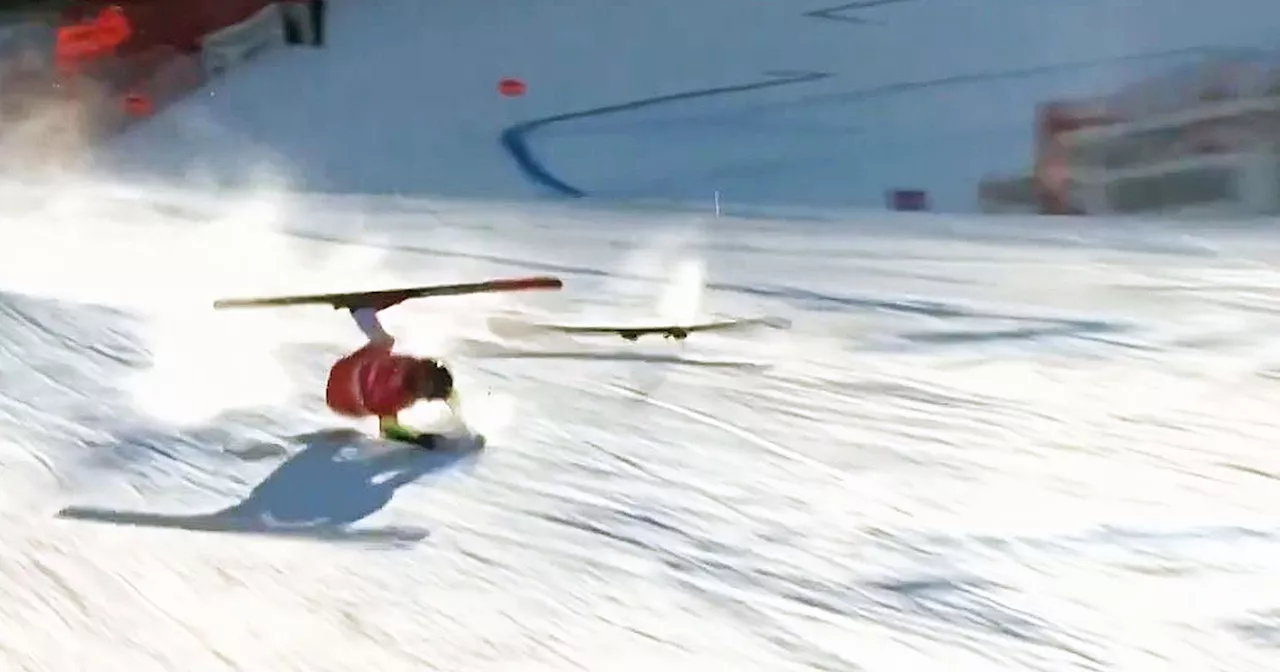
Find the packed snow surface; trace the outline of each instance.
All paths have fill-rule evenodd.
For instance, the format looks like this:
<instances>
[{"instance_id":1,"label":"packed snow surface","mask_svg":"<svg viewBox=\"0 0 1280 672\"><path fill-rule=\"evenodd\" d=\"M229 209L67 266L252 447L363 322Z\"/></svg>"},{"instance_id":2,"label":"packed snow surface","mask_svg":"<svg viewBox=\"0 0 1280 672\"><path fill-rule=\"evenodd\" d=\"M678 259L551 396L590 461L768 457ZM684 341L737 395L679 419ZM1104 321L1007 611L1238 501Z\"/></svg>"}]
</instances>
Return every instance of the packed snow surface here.
<instances>
[{"instance_id":1,"label":"packed snow surface","mask_svg":"<svg viewBox=\"0 0 1280 672\"><path fill-rule=\"evenodd\" d=\"M1279 638L1277 495L1275 332L1280 248L1266 229L1179 232L1170 224L1033 228L1030 221L901 216L789 222L562 208L278 197L156 199L79 189L56 208L35 208L3 255L3 466L0 657L7 669L651 669L791 669L1270 670ZM326 365L360 342L354 324L331 308L213 312L213 296L399 285L535 273L564 277L563 292L418 301L386 314L406 350L442 356L456 368L470 421L491 436L486 451L457 458L390 451L345 435L320 400ZM490 316L593 321L716 314L787 316L791 330L695 335L684 341L497 337L486 328ZM91 520L59 517L69 506Z\"/></svg>"}]
</instances>

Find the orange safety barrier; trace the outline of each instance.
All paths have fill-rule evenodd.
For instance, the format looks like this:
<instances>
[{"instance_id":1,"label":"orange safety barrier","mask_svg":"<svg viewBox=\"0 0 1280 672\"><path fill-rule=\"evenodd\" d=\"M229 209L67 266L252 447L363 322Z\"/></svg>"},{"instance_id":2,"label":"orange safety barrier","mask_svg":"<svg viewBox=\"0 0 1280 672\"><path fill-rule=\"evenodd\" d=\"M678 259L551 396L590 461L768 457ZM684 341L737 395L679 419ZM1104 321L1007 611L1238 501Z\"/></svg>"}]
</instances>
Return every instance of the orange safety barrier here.
<instances>
[{"instance_id":1,"label":"orange safety barrier","mask_svg":"<svg viewBox=\"0 0 1280 672\"><path fill-rule=\"evenodd\" d=\"M212 33L245 20L277 0L188 0L181 11L175 11L172 0L86 0L63 11L61 26L56 29L53 58L62 94L84 108L98 129L108 133L132 120L148 117L203 83L204 73L198 58L202 39Z\"/></svg>"},{"instance_id":2,"label":"orange safety barrier","mask_svg":"<svg viewBox=\"0 0 1280 672\"><path fill-rule=\"evenodd\" d=\"M125 43L133 34L129 19L118 5L111 5L102 9L95 17L88 21L61 27L57 31L54 54L55 63L59 70L65 73L75 73L82 62L112 54L116 48Z\"/></svg>"},{"instance_id":3,"label":"orange safety barrier","mask_svg":"<svg viewBox=\"0 0 1280 672\"><path fill-rule=\"evenodd\" d=\"M127 113L134 117L144 117L149 116L154 113L155 109L154 103L148 96L143 93L134 91L127 93L124 98L124 108Z\"/></svg>"}]
</instances>

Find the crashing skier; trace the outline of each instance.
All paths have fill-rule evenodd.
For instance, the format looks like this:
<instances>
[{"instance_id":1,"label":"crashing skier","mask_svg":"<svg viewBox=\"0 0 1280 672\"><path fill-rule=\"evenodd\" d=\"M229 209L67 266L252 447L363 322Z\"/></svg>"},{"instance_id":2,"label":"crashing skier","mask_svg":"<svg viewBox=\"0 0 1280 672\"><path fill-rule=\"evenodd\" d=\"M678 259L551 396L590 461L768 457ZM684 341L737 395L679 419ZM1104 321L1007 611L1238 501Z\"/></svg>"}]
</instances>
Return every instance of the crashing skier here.
<instances>
[{"instance_id":1,"label":"crashing skier","mask_svg":"<svg viewBox=\"0 0 1280 672\"><path fill-rule=\"evenodd\" d=\"M564 283L552 275L487 280L479 282L433 285L373 291L285 296L218 299L213 302L214 309L279 307L326 304L349 311L369 342L335 363L330 370L326 387L326 402L330 409L343 416L355 418L378 417L380 436L386 439L412 443L428 448L436 448L441 435L412 429L399 423L399 414L420 401L443 401L449 406L456 420L466 428L452 374L445 365L434 359L393 354L395 339L384 330L377 316L377 312L410 299L483 293L535 290L559 290ZM468 428L467 432L484 444L484 438Z\"/></svg>"},{"instance_id":2,"label":"crashing skier","mask_svg":"<svg viewBox=\"0 0 1280 672\"><path fill-rule=\"evenodd\" d=\"M357 418L378 417L380 436L390 440L413 443L429 449L434 447L438 435L409 428L400 423L398 415L420 401L444 401L460 420L459 402L452 375L447 367L437 360L392 353L396 341L381 325L375 308L363 307L351 310L352 317L368 339L368 343L335 363L330 370L326 387L326 402L330 409L343 416Z\"/></svg>"}]
</instances>

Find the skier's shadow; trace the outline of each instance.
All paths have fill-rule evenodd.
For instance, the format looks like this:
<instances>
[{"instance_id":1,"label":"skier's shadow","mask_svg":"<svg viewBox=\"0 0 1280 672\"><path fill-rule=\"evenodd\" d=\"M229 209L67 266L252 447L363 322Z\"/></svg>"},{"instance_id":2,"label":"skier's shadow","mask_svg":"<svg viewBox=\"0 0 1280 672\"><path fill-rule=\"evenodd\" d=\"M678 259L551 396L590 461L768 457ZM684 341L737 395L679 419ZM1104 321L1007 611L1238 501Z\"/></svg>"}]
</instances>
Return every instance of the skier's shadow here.
<instances>
[{"instance_id":1,"label":"skier's shadow","mask_svg":"<svg viewBox=\"0 0 1280 672\"><path fill-rule=\"evenodd\" d=\"M59 511L60 518L139 526L172 528L211 532L230 532L314 538L328 540L415 542L427 537L427 530L401 527L353 528L349 526L385 508L399 488L432 473L473 463L480 452L478 445L466 439L451 440L439 450L427 451L412 447L393 447L351 430L328 430L294 438L303 448L288 458L238 503L210 514L178 515L74 506ZM264 443L244 451L250 457L272 457L287 453L286 448Z\"/></svg>"}]
</instances>

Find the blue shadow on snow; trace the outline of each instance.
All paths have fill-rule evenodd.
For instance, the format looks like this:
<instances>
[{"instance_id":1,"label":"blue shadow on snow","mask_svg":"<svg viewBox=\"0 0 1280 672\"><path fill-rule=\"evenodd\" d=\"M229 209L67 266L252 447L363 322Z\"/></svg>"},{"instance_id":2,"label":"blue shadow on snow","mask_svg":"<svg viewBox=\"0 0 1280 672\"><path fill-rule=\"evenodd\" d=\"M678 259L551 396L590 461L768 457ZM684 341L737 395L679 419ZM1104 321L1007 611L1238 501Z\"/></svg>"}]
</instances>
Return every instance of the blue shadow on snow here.
<instances>
[{"instance_id":1,"label":"blue shadow on snow","mask_svg":"<svg viewBox=\"0 0 1280 672\"><path fill-rule=\"evenodd\" d=\"M353 528L349 526L382 510L400 488L427 475L463 464L472 464L480 452L478 444L461 438L433 451L372 440L357 431L344 429L323 431L295 438L304 448L289 457L240 502L212 513L178 515L87 507L68 507L57 513L60 518L125 525L181 529L193 531L243 533L308 538L331 541L417 542L428 536L427 530L401 527ZM278 445L264 444L256 447L260 458L275 456L286 451ZM253 460L252 448L241 453Z\"/></svg>"}]
</instances>

